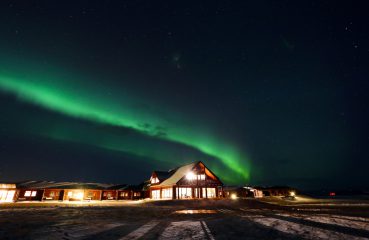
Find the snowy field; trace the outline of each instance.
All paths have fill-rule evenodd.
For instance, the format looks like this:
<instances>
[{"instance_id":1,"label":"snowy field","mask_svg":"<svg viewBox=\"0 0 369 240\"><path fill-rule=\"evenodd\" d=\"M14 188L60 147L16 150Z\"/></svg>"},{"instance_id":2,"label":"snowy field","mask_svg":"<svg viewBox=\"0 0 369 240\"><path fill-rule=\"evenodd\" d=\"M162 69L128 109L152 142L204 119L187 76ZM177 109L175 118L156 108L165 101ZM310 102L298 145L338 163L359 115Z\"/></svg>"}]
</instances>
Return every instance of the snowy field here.
<instances>
[{"instance_id":1,"label":"snowy field","mask_svg":"<svg viewBox=\"0 0 369 240\"><path fill-rule=\"evenodd\" d=\"M287 202L276 199L267 198L260 200L205 200L149 201L97 203L70 204L60 203L21 203L0 205L0 239L126 239L369 239L369 207L367 202L339 202L329 201L319 202L315 201Z\"/></svg>"}]
</instances>

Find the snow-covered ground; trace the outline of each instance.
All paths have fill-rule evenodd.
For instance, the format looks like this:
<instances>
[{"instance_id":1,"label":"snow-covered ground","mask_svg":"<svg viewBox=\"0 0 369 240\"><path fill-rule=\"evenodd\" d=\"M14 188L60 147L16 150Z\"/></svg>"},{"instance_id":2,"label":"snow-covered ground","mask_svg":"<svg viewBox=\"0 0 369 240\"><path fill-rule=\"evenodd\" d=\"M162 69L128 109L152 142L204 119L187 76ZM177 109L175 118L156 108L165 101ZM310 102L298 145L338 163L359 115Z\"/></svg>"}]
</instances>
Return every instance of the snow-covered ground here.
<instances>
[{"instance_id":1,"label":"snow-covered ground","mask_svg":"<svg viewBox=\"0 0 369 240\"><path fill-rule=\"evenodd\" d=\"M47 203L31 203L0 205L0 239L125 239L247 239L369 239L369 210L366 206L346 207L327 206L320 208L315 207L311 208L300 206L299 208L267 203L255 200L234 200L167 201L151 202L153 201L96 203L69 204ZM319 209L320 211L309 211L312 209Z\"/></svg>"}]
</instances>

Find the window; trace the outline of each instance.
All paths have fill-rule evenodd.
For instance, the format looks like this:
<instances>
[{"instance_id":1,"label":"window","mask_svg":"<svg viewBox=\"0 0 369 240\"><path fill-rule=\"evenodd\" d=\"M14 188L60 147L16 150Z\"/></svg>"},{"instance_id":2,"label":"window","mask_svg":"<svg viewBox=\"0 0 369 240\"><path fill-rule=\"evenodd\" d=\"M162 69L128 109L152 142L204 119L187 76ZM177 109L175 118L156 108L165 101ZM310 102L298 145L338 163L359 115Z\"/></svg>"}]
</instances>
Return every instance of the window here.
<instances>
[{"instance_id":1,"label":"window","mask_svg":"<svg viewBox=\"0 0 369 240\"><path fill-rule=\"evenodd\" d=\"M137 197L141 195L140 192L134 192L134 196Z\"/></svg>"},{"instance_id":2,"label":"window","mask_svg":"<svg viewBox=\"0 0 369 240\"><path fill-rule=\"evenodd\" d=\"M202 174L198 175L198 180L204 181L205 179L205 174Z\"/></svg>"},{"instance_id":3,"label":"window","mask_svg":"<svg viewBox=\"0 0 369 240\"><path fill-rule=\"evenodd\" d=\"M25 191L24 196L27 197L35 197L37 195L37 191Z\"/></svg>"},{"instance_id":4,"label":"window","mask_svg":"<svg viewBox=\"0 0 369 240\"><path fill-rule=\"evenodd\" d=\"M152 184L159 183L159 179L157 177L153 178L152 176L151 181Z\"/></svg>"},{"instance_id":5,"label":"window","mask_svg":"<svg viewBox=\"0 0 369 240\"><path fill-rule=\"evenodd\" d=\"M95 197L96 193L95 195L95 192L91 191L88 191L86 195L87 195L87 198L91 198L91 199Z\"/></svg>"},{"instance_id":6,"label":"window","mask_svg":"<svg viewBox=\"0 0 369 240\"><path fill-rule=\"evenodd\" d=\"M192 188L177 188L177 194L178 198L192 198Z\"/></svg>"},{"instance_id":7,"label":"window","mask_svg":"<svg viewBox=\"0 0 369 240\"><path fill-rule=\"evenodd\" d=\"M160 190L153 190L151 191L152 197L152 199L160 199Z\"/></svg>"},{"instance_id":8,"label":"window","mask_svg":"<svg viewBox=\"0 0 369 240\"><path fill-rule=\"evenodd\" d=\"M15 190L0 190L0 202L12 202L14 198L15 192Z\"/></svg>"},{"instance_id":9,"label":"window","mask_svg":"<svg viewBox=\"0 0 369 240\"><path fill-rule=\"evenodd\" d=\"M83 190L79 191L77 190L75 191L71 190L73 191L68 191L68 195L67 193L68 198L74 199L77 200L82 200L84 196L84 194Z\"/></svg>"},{"instance_id":10,"label":"window","mask_svg":"<svg viewBox=\"0 0 369 240\"><path fill-rule=\"evenodd\" d=\"M216 196L216 189L214 188L207 188L207 194L208 198L215 198Z\"/></svg>"},{"instance_id":11,"label":"window","mask_svg":"<svg viewBox=\"0 0 369 240\"><path fill-rule=\"evenodd\" d=\"M197 174L197 175L192 172L188 172L186 175L186 179L190 181L198 180L199 181L204 181L205 179L205 174Z\"/></svg>"},{"instance_id":12,"label":"window","mask_svg":"<svg viewBox=\"0 0 369 240\"><path fill-rule=\"evenodd\" d=\"M162 189L162 198L172 198L172 188L165 188L167 189Z\"/></svg>"}]
</instances>

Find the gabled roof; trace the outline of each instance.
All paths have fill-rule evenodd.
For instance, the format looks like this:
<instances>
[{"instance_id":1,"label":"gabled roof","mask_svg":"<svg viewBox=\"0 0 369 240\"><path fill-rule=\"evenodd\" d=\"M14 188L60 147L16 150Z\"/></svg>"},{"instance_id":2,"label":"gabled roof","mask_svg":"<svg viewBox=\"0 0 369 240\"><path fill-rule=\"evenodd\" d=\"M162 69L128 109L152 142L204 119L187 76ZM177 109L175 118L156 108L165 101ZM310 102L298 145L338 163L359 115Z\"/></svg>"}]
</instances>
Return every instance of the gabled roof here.
<instances>
[{"instance_id":1,"label":"gabled roof","mask_svg":"<svg viewBox=\"0 0 369 240\"><path fill-rule=\"evenodd\" d=\"M162 182L170 177L170 176L175 172L171 170L169 171L154 171L154 172L159 180L161 182Z\"/></svg>"},{"instance_id":2,"label":"gabled roof","mask_svg":"<svg viewBox=\"0 0 369 240\"><path fill-rule=\"evenodd\" d=\"M195 163L188 164L180 167L171 171L174 171L170 177L159 184L154 186L173 186L189 172L198 164L201 162L193 162Z\"/></svg>"}]
</instances>

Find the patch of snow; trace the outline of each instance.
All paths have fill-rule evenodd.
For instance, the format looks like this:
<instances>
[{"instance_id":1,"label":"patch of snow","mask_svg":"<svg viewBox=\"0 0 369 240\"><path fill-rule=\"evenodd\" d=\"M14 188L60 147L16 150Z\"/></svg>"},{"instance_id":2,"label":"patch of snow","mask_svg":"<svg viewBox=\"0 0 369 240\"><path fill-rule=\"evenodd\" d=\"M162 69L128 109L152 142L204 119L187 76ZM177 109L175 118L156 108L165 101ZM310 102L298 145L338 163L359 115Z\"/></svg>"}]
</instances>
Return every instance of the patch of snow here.
<instances>
[{"instance_id":1,"label":"patch of snow","mask_svg":"<svg viewBox=\"0 0 369 240\"><path fill-rule=\"evenodd\" d=\"M206 235L202 227L201 222L197 221L180 221L178 222L171 222L169 226L167 227L159 238L161 240L170 240L174 239L178 240L183 239L206 239Z\"/></svg>"},{"instance_id":2,"label":"patch of snow","mask_svg":"<svg viewBox=\"0 0 369 240\"><path fill-rule=\"evenodd\" d=\"M346 219L342 218L342 216L334 215L333 216L327 215L307 215L303 214L299 215L295 214L275 214L282 216L298 218L312 221L322 223L341 226L345 227L358 229L367 230L369 229L369 223L367 218L366 220L368 221L362 221L362 219L366 219L364 218L350 217L345 217ZM360 220L361 221L354 221L356 220Z\"/></svg>"},{"instance_id":3,"label":"patch of snow","mask_svg":"<svg viewBox=\"0 0 369 240\"><path fill-rule=\"evenodd\" d=\"M159 223L158 221L150 221L150 222L144 225L143 225L139 228L130 233L122 238L118 239L121 240L133 240L138 239L142 237Z\"/></svg>"},{"instance_id":4,"label":"patch of snow","mask_svg":"<svg viewBox=\"0 0 369 240\"><path fill-rule=\"evenodd\" d=\"M296 223L284 220L282 220L270 217L253 217L255 218L248 217L253 221L262 225L273 228L279 231L289 234L297 235L303 238L312 239L353 239L357 240L362 239L367 239L365 238L357 237L341 233L339 233L319 228Z\"/></svg>"}]
</instances>

